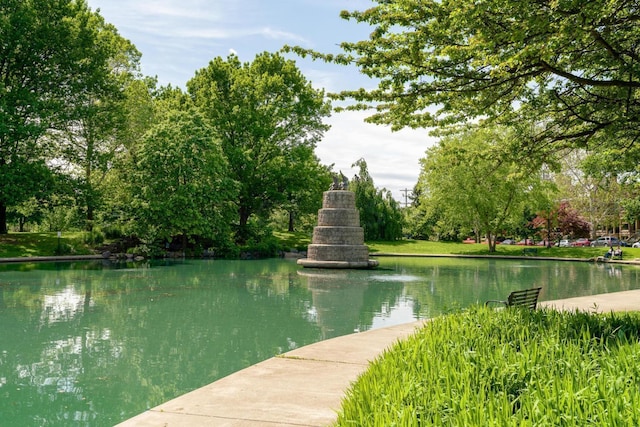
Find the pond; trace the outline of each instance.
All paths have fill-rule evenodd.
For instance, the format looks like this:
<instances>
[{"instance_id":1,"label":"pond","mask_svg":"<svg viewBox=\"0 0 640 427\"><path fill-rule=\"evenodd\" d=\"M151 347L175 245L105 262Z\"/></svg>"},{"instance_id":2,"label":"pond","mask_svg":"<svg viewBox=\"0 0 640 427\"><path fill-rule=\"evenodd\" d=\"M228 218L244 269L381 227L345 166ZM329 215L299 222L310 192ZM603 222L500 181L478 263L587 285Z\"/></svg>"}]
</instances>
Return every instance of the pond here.
<instances>
[{"instance_id":1,"label":"pond","mask_svg":"<svg viewBox=\"0 0 640 427\"><path fill-rule=\"evenodd\" d=\"M511 290L542 285L541 299L546 300L640 288L640 268L633 266L552 261L444 258L380 258L380 267L373 270L328 270L302 269L292 260L277 259L254 261L196 260L163 263L115 264L104 262L0 264L0 426L111 426L161 403L282 352L333 337L427 318L491 299L504 299Z\"/></svg>"}]
</instances>

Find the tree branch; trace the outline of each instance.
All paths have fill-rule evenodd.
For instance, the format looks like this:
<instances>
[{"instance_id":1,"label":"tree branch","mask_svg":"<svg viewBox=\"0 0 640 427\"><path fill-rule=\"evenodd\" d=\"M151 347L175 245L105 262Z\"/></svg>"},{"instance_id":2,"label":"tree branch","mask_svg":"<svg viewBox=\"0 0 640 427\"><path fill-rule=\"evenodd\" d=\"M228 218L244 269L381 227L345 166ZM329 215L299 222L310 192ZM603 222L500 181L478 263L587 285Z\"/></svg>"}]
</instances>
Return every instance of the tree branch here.
<instances>
[{"instance_id":1,"label":"tree branch","mask_svg":"<svg viewBox=\"0 0 640 427\"><path fill-rule=\"evenodd\" d=\"M578 76L569 72L564 71L551 65L542 59L539 63L542 68L547 71L558 76L563 77L571 81L585 86L606 87L627 87L640 88L640 82L617 80L619 79L607 80L598 80L590 79Z\"/></svg>"}]
</instances>

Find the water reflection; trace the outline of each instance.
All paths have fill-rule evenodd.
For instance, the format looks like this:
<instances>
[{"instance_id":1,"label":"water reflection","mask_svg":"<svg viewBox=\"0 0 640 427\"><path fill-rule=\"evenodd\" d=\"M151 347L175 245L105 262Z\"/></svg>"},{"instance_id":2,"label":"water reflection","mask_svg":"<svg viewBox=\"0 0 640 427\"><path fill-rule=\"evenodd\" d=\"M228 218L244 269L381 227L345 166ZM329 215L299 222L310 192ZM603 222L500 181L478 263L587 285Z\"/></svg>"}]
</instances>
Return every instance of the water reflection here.
<instances>
[{"instance_id":1,"label":"water reflection","mask_svg":"<svg viewBox=\"0 0 640 427\"><path fill-rule=\"evenodd\" d=\"M324 270L300 269L294 262L285 260L245 261L193 261L161 264L115 265L100 263L30 264L0 265L0 425L17 426L105 426L114 424L169 399L272 356L323 339L438 315L451 309L506 296L512 289L543 285L543 300L640 288L639 268L618 265L528 261L522 262L493 260L381 258L381 267L374 270Z\"/></svg>"}]
</instances>

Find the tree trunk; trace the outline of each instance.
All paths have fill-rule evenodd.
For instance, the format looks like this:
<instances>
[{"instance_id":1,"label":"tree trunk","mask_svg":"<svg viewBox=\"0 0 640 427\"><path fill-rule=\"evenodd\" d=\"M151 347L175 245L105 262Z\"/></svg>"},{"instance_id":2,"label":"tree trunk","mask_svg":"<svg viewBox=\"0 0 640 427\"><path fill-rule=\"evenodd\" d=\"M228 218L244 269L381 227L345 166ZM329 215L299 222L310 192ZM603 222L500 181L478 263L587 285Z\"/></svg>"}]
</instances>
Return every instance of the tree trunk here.
<instances>
[{"instance_id":1,"label":"tree trunk","mask_svg":"<svg viewBox=\"0 0 640 427\"><path fill-rule=\"evenodd\" d=\"M87 214L86 223L85 227L87 232L88 230L90 233L93 229L94 219L94 211L93 207L90 202L87 205Z\"/></svg>"},{"instance_id":2,"label":"tree trunk","mask_svg":"<svg viewBox=\"0 0 640 427\"><path fill-rule=\"evenodd\" d=\"M6 234L8 233L7 224L7 209L6 205L2 202L0 202L0 234Z\"/></svg>"},{"instance_id":3,"label":"tree trunk","mask_svg":"<svg viewBox=\"0 0 640 427\"><path fill-rule=\"evenodd\" d=\"M495 235L494 237L491 233L487 233L487 240L490 254L496 252L496 242Z\"/></svg>"},{"instance_id":4,"label":"tree trunk","mask_svg":"<svg viewBox=\"0 0 640 427\"><path fill-rule=\"evenodd\" d=\"M236 232L236 243L241 244L247 243L248 236L248 232L247 227L248 219L250 215L249 209L245 206L240 206L238 210L239 214L239 224L238 229Z\"/></svg>"},{"instance_id":5,"label":"tree trunk","mask_svg":"<svg viewBox=\"0 0 640 427\"><path fill-rule=\"evenodd\" d=\"M288 231L290 232L294 232L294 216L295 216L293 211L289 211L289 216Z\"/></svg>"}]
</instances>

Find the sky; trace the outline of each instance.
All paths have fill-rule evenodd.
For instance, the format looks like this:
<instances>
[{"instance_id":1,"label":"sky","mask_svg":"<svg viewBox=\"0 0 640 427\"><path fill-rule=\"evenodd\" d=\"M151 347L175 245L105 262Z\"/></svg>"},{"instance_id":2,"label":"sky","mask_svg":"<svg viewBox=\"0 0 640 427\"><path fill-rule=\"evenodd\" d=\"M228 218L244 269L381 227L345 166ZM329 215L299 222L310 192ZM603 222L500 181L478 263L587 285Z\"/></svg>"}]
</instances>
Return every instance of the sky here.
<instances>
[{"instance_id":1,"label":"sky","mask_svg":"<svg viewBox=\"0 0 640 427\"><path fill-rule=\"evenodd\" d=\"M339 42L365 40L371 29L365 25L343 20L339 15L341 10L365 10L375 4L369 0L88 0L89 7L96 10L142 53L141 66L144 75L157 77L160 84L185 88L187 81L216 57L226 58L233 53L243 62L252 62L256 55L265 51L277 52L285 45L295 45L326 53L340 53ZM412 190L417 181L420 170L419 160L435 140L429 136L427 130L403 130L393 133L389 127L364 123L366 112L335 113L326 122L332 127L317 146L316 153L324 165L333 165L333 170L351 178L358 172L352 165L363 157L377 188L387 188L402 205L406 202L404 189ZM332 92L343 90L376 87L375 82L360 74L357 69L304 59L290 54L304 76L317 88Z\"/></svg>"}]
</instances>

